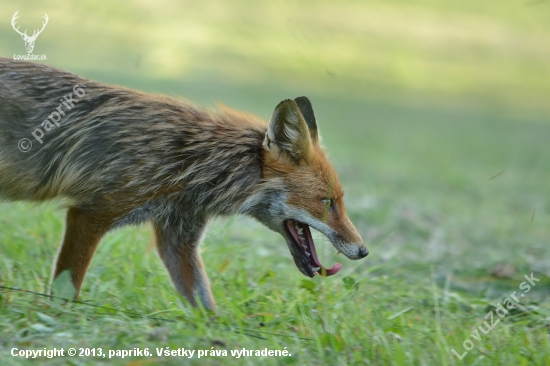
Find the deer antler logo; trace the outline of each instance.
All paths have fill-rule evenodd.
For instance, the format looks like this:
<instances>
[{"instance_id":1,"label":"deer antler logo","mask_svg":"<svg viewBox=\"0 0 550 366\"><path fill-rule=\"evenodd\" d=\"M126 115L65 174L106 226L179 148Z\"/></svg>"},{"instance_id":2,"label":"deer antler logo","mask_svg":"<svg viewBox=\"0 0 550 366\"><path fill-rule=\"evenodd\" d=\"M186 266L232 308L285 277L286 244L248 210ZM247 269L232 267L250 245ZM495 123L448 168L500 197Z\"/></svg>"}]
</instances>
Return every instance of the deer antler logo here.
<instances>
[{"instance_id":1,"label":"deer antler logo","mask_svg":"<svg viewBox=\"0 0 550 366\"><path fill-rule=\"evenodd\" d=\"M23 32L19 31L19 27L16 28L16 21L18 17L18 11L16 11L12 18L11 24L13 28L17 33L21 35L25 43L25 47L28 54L32 53L35 45L35 42L37 38L47 25L49 19L46 13L44 16L45 21L43 22L42 29L38 31L39 30L34 30L33 34L30 36L27 35L26 30Z\"/></svg>"}]
</instances>

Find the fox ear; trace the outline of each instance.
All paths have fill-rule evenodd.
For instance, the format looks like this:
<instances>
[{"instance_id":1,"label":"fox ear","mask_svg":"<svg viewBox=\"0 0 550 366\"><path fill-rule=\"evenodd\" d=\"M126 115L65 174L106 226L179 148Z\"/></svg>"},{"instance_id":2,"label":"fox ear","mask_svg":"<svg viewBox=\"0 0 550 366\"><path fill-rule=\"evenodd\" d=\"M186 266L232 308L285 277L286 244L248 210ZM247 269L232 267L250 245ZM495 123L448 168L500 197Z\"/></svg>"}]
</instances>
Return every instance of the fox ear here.
<instances>
[{"instance_id":1,"label":"fox ear","mask_svg":"<svg viewBox=\"0 0 550 366\"><path fill-rule=\"evenodd\" d=\"M301 112L307 124L312 141L315 142L318 140L318 130L317 126L316 119L311 103L308 98L304 96L300 96L295 99L295 101Z\"/></svg>"},{"instance_id":2,"label":"fox ear","mask_svg":"<svg viewBox=\"0 0 550 366\"><path fill-rule=\"evenodd\" d=\"M305 157L309 150L311 142L308 130L307 124L296 102L292 100L283 100L276 108L271 118L263 145L265 149L270 151L274 150L278 150L287 154L295 160L299 160Z\"/></svg>"}]
</instances>

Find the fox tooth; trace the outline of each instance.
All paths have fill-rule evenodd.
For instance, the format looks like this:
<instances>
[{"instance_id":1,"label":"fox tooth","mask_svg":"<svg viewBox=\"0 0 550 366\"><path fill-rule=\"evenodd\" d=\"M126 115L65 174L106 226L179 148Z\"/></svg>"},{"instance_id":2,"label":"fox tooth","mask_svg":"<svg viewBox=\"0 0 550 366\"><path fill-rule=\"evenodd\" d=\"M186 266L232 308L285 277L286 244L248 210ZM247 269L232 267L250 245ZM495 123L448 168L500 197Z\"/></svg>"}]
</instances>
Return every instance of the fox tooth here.
<instances>
[{"instance_id":1,"label":"fox tooth","mask_svg":"<svg viewBox=\"0 0 550 366\"><path fill-rule=\"evenodd\" d=\"M341 250L340 252L339 249L335 255L337 255L341 254Z\"/></svg>"},{"instance_id":2,"label":"fox tooth","mask_svg":"<svg viewBox=\"0 0 550 366\"><path fill-rule=\"evenodd\" d=\"M317 272L318 271L322 268L320 267L313 267L313 269L312 267L313 271Z\"/></svg>"},{"instance_id":3,"label":"fox tooth","mask_svg":"<svg viewBox=\"0 0 550 366\"><path fill-rule=\"evenodd\" d=\"M303 233L303 229L302 228L298 228L297 231L299 235L302 235Z\"/></svg>"},{"instance_id":4,"label":"fox tooth","mask_svg":"<svg viewBox=\"0 0 550 366\"><path fill-rule=\"evenodd\" d=\"M308 257L311 256L311 255L307 250L305 253Z\"/></svg>"}]
</instances>

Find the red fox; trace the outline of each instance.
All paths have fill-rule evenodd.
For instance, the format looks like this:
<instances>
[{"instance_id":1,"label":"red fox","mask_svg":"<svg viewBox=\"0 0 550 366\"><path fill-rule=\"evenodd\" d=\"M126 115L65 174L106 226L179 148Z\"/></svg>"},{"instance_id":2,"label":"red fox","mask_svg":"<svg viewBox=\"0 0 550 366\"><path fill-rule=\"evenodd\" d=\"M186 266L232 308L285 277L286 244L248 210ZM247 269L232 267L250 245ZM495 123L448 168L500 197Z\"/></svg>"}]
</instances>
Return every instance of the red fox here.
<instances>
[{"instance_id":1,"label":"red fox","mask_svg":"<svg viewBox=\"0 0 550 366\"><path fill-rule=\"evenodd\" d=\"M269 122L222 107L218 110L204 110L186 101L163 96L153 95L92 81L45 65L0 58L0 197L4 199L42 201L62 197L67 203L66 229L53 273L53 278L68 270L78 294L88 266L101 239L109 230L150 221L154 228L157 249L178 291L195 307L200 303L207 309L216 309L198 247L211 217L241 214L251 216L284 238L297 267L304 275L312 277L317 273L331 276L341 269L340 263L325 269L318 259L310 231L310 226L324 234L338 250L351 259L367 257L368 251L357 231L346 215L341 184L321 145L316 119L309 99L304 97L283 101L277 105Z\"/></svg>"}]
</instances>

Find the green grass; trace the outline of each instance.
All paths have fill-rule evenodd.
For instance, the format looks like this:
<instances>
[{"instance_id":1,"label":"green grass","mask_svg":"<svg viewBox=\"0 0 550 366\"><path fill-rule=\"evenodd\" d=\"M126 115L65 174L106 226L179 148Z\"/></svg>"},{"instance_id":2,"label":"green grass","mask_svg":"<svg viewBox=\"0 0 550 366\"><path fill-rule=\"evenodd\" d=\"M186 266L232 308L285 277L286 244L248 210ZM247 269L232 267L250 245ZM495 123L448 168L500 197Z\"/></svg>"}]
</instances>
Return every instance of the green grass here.
<instances>
[{"instance_id":1,"label":"green grass","mask_svg":"<svg viewBox=\"0 0 550 366\"><path fill-rule=\"evenodd\" d=\"M153 247L149 227L126 228L110 233L99 247L85 280L79 303L65 303L29 293L0 290L0 355L2 364L26 364L26 360L9 356L10 349L74 348L131 349L148 347L155 356L109 359L86 357L39 359L34 364L182 364L182 358L156 357L156 347L231 350L287 349L293 356L281 358L194 358L190 364L237 364L496 365L550 365L550 155L549 142L550 50L547 40L550 24L549 4L487 2L278 2L184 3L100 5L93 3L26 5L8 1L2 16L0 54L24 53L21 39L10 29L8 20L17 9L26 28L46 11L51 22L37 41L36 54L47 53L49 63L99 80L142 90L184 96L208 106L218 101L268 118L279 100L305 94L313 101L325 145L345 187L347 211L372 253L360 262L332 256L336 252L321 235L314 235L324 263L341 262L345 267L336 277L308 279L297 272L283 239L248 218L214 219L201 249L220 313L215 318L187 305L175 291ZM63 234L63 212L55 202L40 206L23 203L0 203L0 285L45 293L53 261ZM471 336L489 311L511 295L532 271L540 281L521 300L520 305L478 341ZM516 269L509 277L497 278L490 273L500 263ZM460 354L468 338L475 347L460 361L451 350Z\"/></svg>"}]
</instances>

